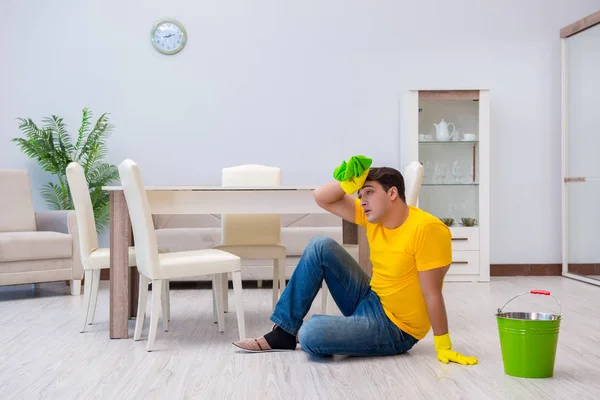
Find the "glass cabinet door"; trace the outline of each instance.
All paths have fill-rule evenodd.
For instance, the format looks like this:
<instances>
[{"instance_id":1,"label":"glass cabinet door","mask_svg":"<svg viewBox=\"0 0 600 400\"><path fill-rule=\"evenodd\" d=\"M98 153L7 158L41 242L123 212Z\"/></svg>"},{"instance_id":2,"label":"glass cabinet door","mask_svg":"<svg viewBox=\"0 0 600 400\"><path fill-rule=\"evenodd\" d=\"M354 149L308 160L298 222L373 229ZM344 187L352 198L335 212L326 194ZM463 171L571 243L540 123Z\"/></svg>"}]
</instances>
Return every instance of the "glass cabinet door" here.
<instances>
[{"instance_id":1,"label":"glass cabinet door","mask_svg":"<svg viewBox=\"0 0 600 400\"><path fill-rule=\"evenodd\" d=\"M472 227L479 224L479 101L475 99L440 100L436 99L419 99L419 131L418 148L419 160L424 166L423 180L419 200L419 207L441 219L449 226L461 226Z\"/></svg>"}]
</instances>

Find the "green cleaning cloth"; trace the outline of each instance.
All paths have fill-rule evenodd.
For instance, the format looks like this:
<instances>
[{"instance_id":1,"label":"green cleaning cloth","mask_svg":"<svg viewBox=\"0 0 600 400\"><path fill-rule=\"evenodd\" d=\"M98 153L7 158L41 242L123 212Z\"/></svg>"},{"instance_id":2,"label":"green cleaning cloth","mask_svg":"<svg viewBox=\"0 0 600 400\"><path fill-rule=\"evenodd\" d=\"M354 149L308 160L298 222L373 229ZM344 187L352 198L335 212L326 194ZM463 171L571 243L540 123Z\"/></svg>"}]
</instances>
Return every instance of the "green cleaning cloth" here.
<instances>
[{"instance_id":1,"label":"green cleaning cloth","mask_svg":"<svg viewBox=\"0 0 600 400\"><path fill-rule=\"evenodd\" d=\"M370 167L372 163L372 159L362 155L357 155L350 158L347 163L343 160L342 164L335 169L333 174L335 179L341 182L347 181L355 177L359 177Z\"/></svg>"}]
</instances>

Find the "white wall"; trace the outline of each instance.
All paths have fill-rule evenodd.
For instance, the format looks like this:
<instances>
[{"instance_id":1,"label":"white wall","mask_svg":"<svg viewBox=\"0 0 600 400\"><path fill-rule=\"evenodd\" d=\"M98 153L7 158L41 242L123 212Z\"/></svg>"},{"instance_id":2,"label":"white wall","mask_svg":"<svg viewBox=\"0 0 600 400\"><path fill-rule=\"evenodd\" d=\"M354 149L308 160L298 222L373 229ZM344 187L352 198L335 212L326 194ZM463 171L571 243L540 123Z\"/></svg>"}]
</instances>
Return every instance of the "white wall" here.
<instances>
[{"instance_id":1,"label":"white wall","mask_svg":"<svg viewBox=\"0 0 600 400\"><path fill-rule=\"evenodd\" d=\"M492 91L492 204L492 263L560 263L560 50L558 29L600 8L599 0L546 1L532 0L483 1L479 0L392 1L324 0L285 1L275 0L144 1L2 0L0 79L0 168L25 168L31 171L36 191L47 178L8 141L18 133L16 118L23 115L38 120L50 114L64 115L73 132L78 128L80 109L89 104L97 115L108 110L117 129L110 143L109 160L115 164L128 157L141 163L147 184L218 184L222 166L253 162L282 166L284 184L319 184L331 178L333 168L351 155L360 153L372 156L376 165L398 166L399 100L405 89L427 87L486 87ZM178 56L162 56L152 48L148 35L153 24L162 17L177 17L186 27L189 37L188 45ZM36 193L36 207L46 207Z\"/></svg>"}]
</instances>

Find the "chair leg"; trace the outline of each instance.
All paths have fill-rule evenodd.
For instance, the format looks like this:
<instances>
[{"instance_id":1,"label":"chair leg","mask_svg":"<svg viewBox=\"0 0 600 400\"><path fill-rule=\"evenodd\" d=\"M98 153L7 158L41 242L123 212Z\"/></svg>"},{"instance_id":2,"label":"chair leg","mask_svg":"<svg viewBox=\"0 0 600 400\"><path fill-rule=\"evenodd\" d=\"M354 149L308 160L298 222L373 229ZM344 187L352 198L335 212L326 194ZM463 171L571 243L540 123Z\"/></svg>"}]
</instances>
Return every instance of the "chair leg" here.
<instances>
[{"instance_id":1,"label":"chair leg","mask_svg":"<svg viewBox=\"0 0 600 400\"><path fill-rule=\"evenodd\" d=\"M134 336L134 340L136 341L140 340L146 313L149 279L140 273L139 276L139 284L138 305L135 328Z\"/></svg>"},{"instance_id":2,"label":"chair leg","mask_svg":"<svg viewBox=\"0 0 600 400\"><path fill-rule=\"evenodd\" d=\"M86 270L84 277L84 298L83 321L83 326L80 332L84 332L87 324L89 312L91 295L92 290L93 270Z\"/></svg>"},{"instance_id":3,"label":"chair leg","mask_svg":"<svg viewBox=\"0 0 600 400\"><path fill-rule=\"evenodd\" d=\"M163 285L162 294L162 313L163 327L165 332L167 332L169 323L168 324L169 313L169 309L168 311L169 306L168 302L169 290L169 281L165 279L166 280L162 280L162 287Z\"/></svg>"},{"instance_id":4,"label":"chair leg","mask_svg":"<svg viewBox=\"0 0 600 400\"><path fill-rule=\"evenodd\" d=\"M166 285L167 289L166 293L167 303L167 320L170 321L170 281L168 280L165 281L167 282Z\"/></svg>"},{"instance_id":5,"label":"chair leg","mask_svg":"<svg viewBox=\"0 0 600 400\"><path fill-rule=\"evenodd\" d=\"M278 300L279 286L279 263L278 259L274 259L273 274L273 279L272 300L272 310L274 311Z\"/></svg>"},{"instance_id":6,"label":"chair leg","mask_svg":"<svg viewBox=\"0 0 600 400\"><path fill-rule=\"evenodd\" d=\"M97 300L99 287L101 270L93 270L93 277L91 291L91 308L90 310L91 314L89 320L89 324L92 324L95 316L95 312L97 304Z\"/></svg>"},{"instance_id":7,"label":"chair leg","mask_svg":"<svg viewBox=\"0 0 600 400\"><path fill-rule=\"evenodd\" d=\"M223 273L222 276L222 283L223 289L222 293L223 297L223 309L226 314L228 311L228 273Z\"/></svg>"},{"instance_id":8,"label":"chair leg","mask_svg":"<svg viewBox=\"0 0 600 400\"><path fill-rule=\"evenodd\" d=\"M215 295L216 310L218 326L218 332L224 332L224 319L223 298L222 291L223 287L222 282L222 274L218 273L213 275L213 286L215 290Z\"/></svg>"},{"instance_id":9,"label":"chair leg","mask_svg":"<svg viewBox=\"0 0 600 400\"><path fill-rule=\"evenodd\" d=\"M325 282L325 280L323 280L321 292L322 297L321 302L321 313L323 314L327 314L327 310L328 292L328 288Z\"/></svg>"},{"instance_id":10,"label":"chair leg","mask_svg":"<svg viewBox=\"0 0 600 400\"><path fill-rule=\"evenodd\" d=\"M216 280L214 276L213 275L212 281L212 285L211 292L212 290L213 310L213 322L216 323L218 322L217 314L216 295L217 291L216 290Z\"/></svg>"},{"instance_id":11,"label":"chair leg","mask_svg":"<svg viewBox=\"0 0 600 400\"><path fill-rule=\"evenodd\" d=\"M245 339L246 335L245 330L245 325L244 310L243 299L242 284L241 271L236 271L232 273L236 310L238 326L239 336L241 340Z\"/></svg>"},{"instance_id":12,"label":"chair leg","mask_svg":"<svg viewBox=\"0 0 600 400\"><path fill-rule=\"evenodd\" d=\"M152 307L150 319L150 325L148 341L147 347L147 351L151 351L153 350L156 337L157 334L158 322L161 316L161 302L163 289L163 285L162 280L152 280Z\"/></svg>"},{"instance_id":13,"label":"chair leg","mask_svg":"<svg viewBox=\"0 0 600 400\"><path fill-rule=\"evenodd\" d=\"M76 296L81 295L81 280L71 280L70 283L70 287L71 295L72 295Z\"/></svg>"},{"instance_id":14,"label":"chair leg","mask_svg":"<svg viewBox=\"0 0 600 400\"><path fill-rule=\"evenodd\" d=\"M280 298L285 289L286 285L286 260L284 259L280 259L279 262L279 292L279 296Z\"/></svg>"}]
</instances>

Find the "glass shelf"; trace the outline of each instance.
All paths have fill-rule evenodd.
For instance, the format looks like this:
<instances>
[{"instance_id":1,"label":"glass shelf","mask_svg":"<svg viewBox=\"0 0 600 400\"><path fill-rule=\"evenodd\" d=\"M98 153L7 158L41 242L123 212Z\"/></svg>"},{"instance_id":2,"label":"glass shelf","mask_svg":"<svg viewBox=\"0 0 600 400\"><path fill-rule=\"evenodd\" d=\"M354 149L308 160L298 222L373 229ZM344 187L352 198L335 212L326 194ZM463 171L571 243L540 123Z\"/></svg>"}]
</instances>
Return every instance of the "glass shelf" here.
<instances>
[{"instance_id":1,"label":"glass shelf","mask_svg":"<svg viewBox=\"0 0 600 400\"><path fill-rule=\"evenodd\" d=\"M442 183L438 184L434 183L425 183L420 186L433 187L445 187L443 186L451 187L470 186L477 186L480 184L478 183Z\"/></svg>"},{"instance_id":2,"label":"glass shelf","mask_svg":"<svg viewBox=\"0 0 600 400\"><path fill-rule=\"evenodd\" d=\"M477 144L480 142L478 141L462 141L464 140L458 141L437 141L432 140L428 141L419 141L420 146L421 145L444 144L451 144L455 145L464 144L472 145Z\"/></svg>"}]
</instances>

